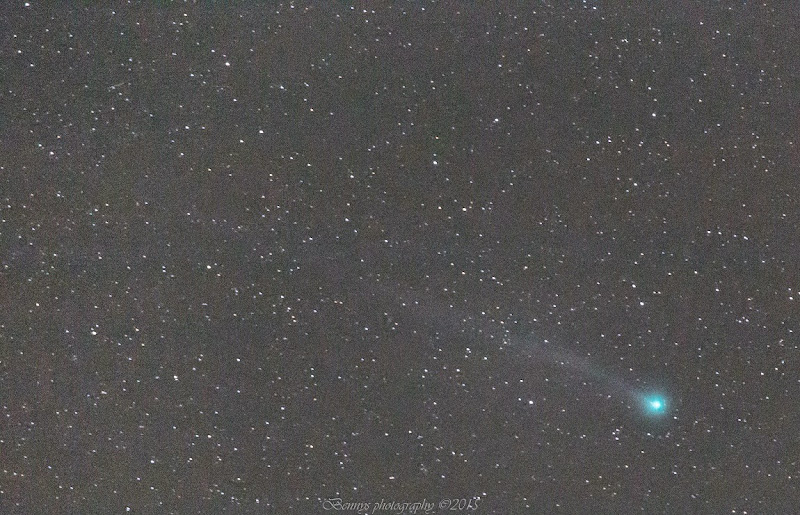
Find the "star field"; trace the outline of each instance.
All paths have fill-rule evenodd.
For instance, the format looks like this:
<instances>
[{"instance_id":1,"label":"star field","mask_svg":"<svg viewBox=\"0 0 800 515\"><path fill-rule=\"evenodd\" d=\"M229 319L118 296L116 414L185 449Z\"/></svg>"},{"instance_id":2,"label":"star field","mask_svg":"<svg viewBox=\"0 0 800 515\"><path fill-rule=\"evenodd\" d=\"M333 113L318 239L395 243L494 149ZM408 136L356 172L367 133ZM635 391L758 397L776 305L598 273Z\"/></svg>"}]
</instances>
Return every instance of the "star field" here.
<instances>
[{"instance_id":1,"label":"star field","mask_svg":"<svg viewBox=\"0 0 800 515\"><path fill-rule=\"evenodd\" d=\"M800 12L790 3L650 2L623 7L595 2L537 2L520 6L431 2L404 4L164 2L103 7L7 1L0 15L0 513L323 513L330 498L346 502L476 500L479 513L793 513L800 504L800 291L800 179Z\"/></svg>"}]
</instances>

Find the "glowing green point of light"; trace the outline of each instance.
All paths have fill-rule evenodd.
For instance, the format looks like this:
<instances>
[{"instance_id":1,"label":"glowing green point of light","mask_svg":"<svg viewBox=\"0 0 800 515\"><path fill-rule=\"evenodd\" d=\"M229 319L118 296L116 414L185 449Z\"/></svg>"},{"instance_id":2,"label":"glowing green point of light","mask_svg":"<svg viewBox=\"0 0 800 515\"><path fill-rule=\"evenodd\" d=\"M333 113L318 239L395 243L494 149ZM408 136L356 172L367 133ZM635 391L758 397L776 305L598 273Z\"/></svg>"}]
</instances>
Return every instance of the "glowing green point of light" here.
<instances>
[{"instance_id":1,"label":"glowing green point of light","mask_svg":"<svg viewBox=\"0 0 800 515\"><path fill-rule=\"evenodd\" d=\"M650 397L646 399L646 406L649 412L655 414L659 414L664 412L666 407L666 403L664 399L660 397Z\"/></svg>"}]
</instances>

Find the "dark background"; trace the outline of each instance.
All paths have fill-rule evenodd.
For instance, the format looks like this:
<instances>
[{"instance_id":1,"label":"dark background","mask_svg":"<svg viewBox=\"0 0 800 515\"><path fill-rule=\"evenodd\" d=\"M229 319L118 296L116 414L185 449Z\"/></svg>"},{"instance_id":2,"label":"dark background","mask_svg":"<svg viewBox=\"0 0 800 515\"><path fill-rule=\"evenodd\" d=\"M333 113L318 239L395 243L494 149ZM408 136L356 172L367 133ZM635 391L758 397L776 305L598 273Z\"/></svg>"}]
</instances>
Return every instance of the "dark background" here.
<instances>
[{"instance_id":1,"label":"dark background","mask_svg":"<svg viewBox=\"0 0 800 515\"><path fill-rule=\"evenodd\" d=\"M794 2L687 2L601 3L596 2L276 4L206 2L107 8L46 2L4 2L0 18L0 511L5 512L185 512L318 513L326 497L361 502L480 498L478 513L715 513L791 513L800 507L799 236L800 11ZM669 401L664 416L647 415L635 401L636 392L661 391ZM559 363L564 354L580 357L580 366Z\"/></svg>"}]
</instances>

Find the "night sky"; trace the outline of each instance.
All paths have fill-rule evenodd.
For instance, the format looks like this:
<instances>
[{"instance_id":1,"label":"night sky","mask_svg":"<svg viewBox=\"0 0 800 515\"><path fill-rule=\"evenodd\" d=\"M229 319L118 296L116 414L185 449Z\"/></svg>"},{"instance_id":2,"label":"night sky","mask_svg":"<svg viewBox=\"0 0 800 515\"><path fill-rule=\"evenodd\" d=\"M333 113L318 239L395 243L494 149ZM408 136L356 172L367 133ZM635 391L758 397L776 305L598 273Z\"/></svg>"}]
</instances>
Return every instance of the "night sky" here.
<instances>
[{"instance_id":1,"label":"night sky","mask_svg":"<svg viewBox=\"0 0 800 515\"><path fill-rule=\"evenodd\" d=\"M430 513L445 513L439 502L464 498L478 508L459 513L799 513L800 499L800 9L795 2L686 2L646 2L433 3L275 4L204 2L98 8L85 3L3 2L0 18L0 513L356 513L348 503L369 503L370 514L383 502L432 502Z\"/></svg>"}]
</instances>

